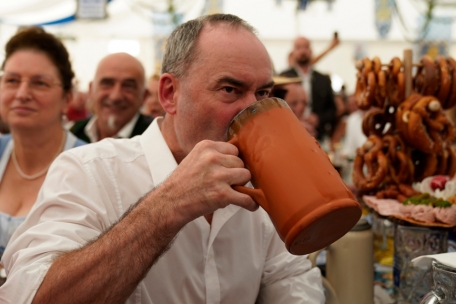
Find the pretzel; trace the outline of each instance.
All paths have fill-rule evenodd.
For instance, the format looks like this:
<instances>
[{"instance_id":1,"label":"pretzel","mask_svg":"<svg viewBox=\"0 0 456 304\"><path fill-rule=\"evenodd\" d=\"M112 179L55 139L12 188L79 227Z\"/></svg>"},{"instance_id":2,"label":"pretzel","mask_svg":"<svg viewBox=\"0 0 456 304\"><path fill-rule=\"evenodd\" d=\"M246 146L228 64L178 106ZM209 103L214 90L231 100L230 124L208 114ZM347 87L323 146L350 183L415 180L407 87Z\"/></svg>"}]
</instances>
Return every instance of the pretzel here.
<instances>
[{"instance_id":1,"label":"pretzel","mask_svg":"<svg viewBox=\"0 0 456 304\"><path fill-rule=\"evenodd\" d=\"M375 105L380 108L384 107L385 100L387 96L387 71L383 70L380 70L377 74L376 72L377 78L377 85L375 95Z\"/></svg>"},{"instance_id":2,"label":"pretzel","mask_svg":"<svg viewBox=\"0 0 456 304\"><path fill-rule=\"evenodd\" d=\"M437 90L437 73L436 68L434 62L430 56L426 55L420 61L421 65L418 67L417 72L414 79L414 83L415 91L420 94L425 95L434 95Z\"/></svg>"},{"instance_id":3,"label":"pretzel","mask_svg":"<svg viewBox=\"0 0 456 304\"><path fill-rule=\"evenodd\" d=\"M420 192L414 190L410 185L406 184L400 184L399 183L398 188L400 192L401 193L408 198L409 197L411 197L415 195L420 194Z\"/></svg>"},{"instance_id":4,"label":"pretzel","mask_svg":"<svg viewBox=\"0 0 456 304\"><path fill-rule=\"evenodd\" d=\"M388 100L390 105L397 106L404 101L405 97L405 80L404 73L400 71L402 66L400 59L395 56L391 61L389 69L389 74L387 80L387 94Z\"/></svg>"},{"instance_id":5,"label":"pretzel","mask_svg":"<svg viewBox=\"0 0 456 304\"><path fill-rule=\"evenodd\" d=\"M404 196L406 195L399 194L396 199L397 201L401 202L405 201L408 197Z\"/></svg>"},{"instance_id":6,"label":"pretzel","mask_svg":"<svg viewBox=\"0 0 456 304\"><path fill-rule=\"evenodd\" d=\"M375 135L382 136L383 134L386 123L387 122L384 116L384 112L382 109L374 108L365 113L362 124L362 128L363 132L366 136L367 137L371 135Z\"/></svg>"},{"instance_id":7,"label":"pretzel","mask_svg":"<svg viewBox=\"0 0 456 304\"><path fill-rule=\"evenodd\" d=\"M456 62L453 58L449 57L448 56L447 61L449 69L449 73L451 81L450 92L448 95L447 100L443 103L443 107L444 109L448 109L452 107L456 104Z\"/></svg>"},{"instance_id":8,"label":"pretzel","mask_svg":"<svg viewBox=\"0 0 456 304\"><path fill-rule=\"evenodd\" d=\"M392 72L388 78L387 90L387 94L389 103L390 104L394 106L398 106L400 103L404 101L405 97L405 79L404 74L403 72L399 72L396 77L392 76Z\"/></svg>"},{"instance_id":9,"label":"pretzel","mask_svg":"<svg viewBox=\"0 0 456 304\"><path fill-rule=\"evenodd\" d=\"M391 60L389 70L393 77L396 77L400 71L401 67L402 67L402 63L400 59L397 57L395 57Z\"/></svg>"},{"instance_id":10,"label":"pretzel","mask_svg":"<svg viewBox=\"0 0 456 304\"><path fill-rule=\"evenodd\" d=\"M408 184L410 184L414 181L415 173L415 165L411 157L409 156L407 156L408 170L408 176L406 180L407 185Z\"/></svg>"},{"instance_id":11,"label":"pretzel","mask_svg":"<svg viewBox=\"0 0 456 304\"><path fill-rule=\"evenodd\" d=\"M376 83L375 74L371 71L364 75L364 68L362 72L357 73L357 82L356 86L355 97L358 108L365 110L370 108L374 100L375 95Z\"/></svg>"},{"instance_id":12,"label":"pretzel","mask_svg":"<svg viewBox=\"0 0 456 304\"><path fill-rule=\"evenodd\" d=\"M441 56L438 56L435 61L435 63L436 67L439 72L437 73L438 77L438 83L439 81L438 90L436 96L439 101L441 102L442 106L445 104L451 89L451 81L449 67L445 57Z\"/></svg>"},{"instance_id":13,"label":"pretzel","mask_svg":"<svg viewBox=\"0 0 456 304\"><path fill-rule=\"evenodd\" d=\"M396 199L401 202L407 198L411 197L415 195L420 194L421 193L416 191L409 185L405 184L401 184L395 185L394 184L387 186L384 190L377 192L376 197L376 198L381 199L387 198Z\"/></svg>"},{"instance_id":14,"label":"pretzel","mask_svg":"<svg viewBox=\"0 0 456 304\"><path fill-rule=\"evenodd\" d=\"M372 68L372 62L366 57L365 56L362 60L362 67L361 71L363 75L363 76L367 77L369 73L373 71Z\"/></svg>"},{"instance_id":15,"label":"pretzel","mask_svg":"<svg viewBox=\"0 0 456 304\"><path fill-rule=\"evenodd\" d=\"M444 147L445 143L451 141L455 135L455 129L442 110L441 105L433 96L428 96L420 99L414 106L410 112L408 127L408 138L410 139L410 143L416 148L426 153L440 153Z\"/></svg>"},{"instance_id":16,"label":"pretzel","mask_svg":"<svg viewBox=\"0 0 456 304\"><path fill-rule=\"evenodd\" d=\"M363 145L363 146L357 149L357 154L354 163L353 180L356 187L363 191L368 191L377 188L386 176L388 168L388 163L387 159L382 151L382 140L377 136L373 135L368 137L367 141ZM364 173L363 167L366 166L367 172L367 177Z\"/></svg>"},{"instance_id":17,"label":"pretzel","mask_svg":"<svg viewBox=\"0 0 456 304\"><path fill-rule=\"evenodd\" d=\"M447 166L447 170L445 175L452 177L456 174L456 151L454 147L450 145L446 148L446 149L448 153Z\"/></svg>"},{"instance_id":18,"label":"pretzel","mask_svg":"<svg viewBox=\"0 0 456 304\"><path fill-rule=\"evenodd\" d=\"M378 74L381 70L381 62L379 58L379 56L378 58L377 56L373 58L372 63L372 68L375 74Z\"/></svg>"},{"instance_id":19,"label":"pretzel","mask_svg":"<svg viewBox=\"0 0 456 304\"><path fill-rule=\"evenodd\" d=\"M403 143L399 137L390 135L387 135L382 138L383 144L383 149L388 160L388 174L391 179L397 184L404 183L409 179L410 174L409 159L405 151L405 147Z\"/></svg>"},{"instance_id":20,"label":"pretzel","mask_svg":"<svg viewBox=\"0 0 456 304\"><path fill-rule=\"evenodd\" d=\"M377 192L376 194L376 198L381 199L389 198L392 199L396 199L396 198L400 193L400 192L397 186L393 184L392 184L390 185L389 185L383 190Z\"/></svg>"},{"instance_id":21,"label":"pretzel","mask_svg":"<svg viewBox=\"0 0 456 304\"><path fill-rule=\"evenodd\" d=\"M435 173L433 174L438 175L446 175L446 173L448 170L447 164L448 165L449 152L447 149L443 149L441 153L437 155L437 168Z\"/></svg>"},{"instance_id":22,"label":"pretzel","mask_svg":"<svg viewBox=\"0 0 456 304\"><path fill-rule=\"evenodd\" d=\"M410 115L410 111L413 107L423 96L419 94L412 94L402 103L398 107L396 111L395 118L395 125L398 132L401 137L405 142L409 143L410 141L408 134L408 127Z\"/></svg>"},{"instance_id":23,"label":"pretzel","mask_svg":"<svg viewBox=\"0 0 456 304\"><path fill-rule=\"evenodd\" d=\"M422 152L418 150L414 150L411 157L415 168L414 181L420 181L427 177L434 175L437 169L438 162L436 154L432 153L433 154L427 154Z\"/></svg>"}]
</instances>

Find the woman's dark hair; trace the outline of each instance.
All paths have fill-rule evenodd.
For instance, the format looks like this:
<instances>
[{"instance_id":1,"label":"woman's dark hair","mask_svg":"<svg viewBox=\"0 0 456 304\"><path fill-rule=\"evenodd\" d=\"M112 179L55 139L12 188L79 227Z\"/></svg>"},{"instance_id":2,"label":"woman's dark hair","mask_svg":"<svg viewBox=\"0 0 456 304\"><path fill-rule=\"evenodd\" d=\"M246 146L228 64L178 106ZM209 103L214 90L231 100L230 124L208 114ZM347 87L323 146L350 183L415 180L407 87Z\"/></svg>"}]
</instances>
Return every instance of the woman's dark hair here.
<instances>
[{"instance_id":1,"label":"woman's dark hair","mask_svg":"<svg viewBox=\"0 0 456 304\"><path fill-rule=\"evenodd\" d=\"M68 52L62 42L52 34L45 32L41 27L28 27L19 29L17 33L9 40L5 47L5 58L2 67L3 71L6 61L16 52L22 50L35 50L44 53L53 63L56 67L60 75L63 89L66 93L70 91L72 87L72 82L74 75L69 58Z\"/></svg>"}]
</instances>

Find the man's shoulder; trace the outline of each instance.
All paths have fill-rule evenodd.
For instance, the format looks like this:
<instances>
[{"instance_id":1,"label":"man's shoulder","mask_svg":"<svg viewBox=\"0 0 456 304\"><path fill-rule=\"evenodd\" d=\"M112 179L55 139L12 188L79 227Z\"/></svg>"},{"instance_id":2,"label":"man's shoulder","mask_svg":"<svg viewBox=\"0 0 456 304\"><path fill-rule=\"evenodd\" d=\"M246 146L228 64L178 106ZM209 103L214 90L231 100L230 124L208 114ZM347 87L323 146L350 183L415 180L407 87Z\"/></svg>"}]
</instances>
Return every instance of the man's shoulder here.
<instances>
[{"instance_id":1,"label":"man's shoulder","mask_svg":"<svg viewBox=\"0 0 456 304\"><path fill-rule=\"evenodd\" d=\"M312 70L312 77L317 78L330 80L330 76L327 74L322 73L315 70Z\"/></svg>"},{"instance_id":2,"label":"man's shoulder","mask_svg":"<svg viewBox=\"0 0 456 304\"><path fill-rule=\"evenodd\" d=\"M291 77L299 77L299 75L295 69L296 68L290 68L286 70L285 70L279 74L280 76Z\"/></svg>"},{"instance_id":3,"label":"man's shoulder","mask_svg":"<svg viewBox=\"0 0 456 304\"><path fill-rule=\"evenodd\" d=\"M112 138L107 138L95 143L88 144L71 149L64 153L69 153L76 157L83 164L95 161L108 161L112 160L119 162L130 163L139 157L143 156L144 154L140 141L140 137L116 139Z\"/></svg>"}]
</instances>

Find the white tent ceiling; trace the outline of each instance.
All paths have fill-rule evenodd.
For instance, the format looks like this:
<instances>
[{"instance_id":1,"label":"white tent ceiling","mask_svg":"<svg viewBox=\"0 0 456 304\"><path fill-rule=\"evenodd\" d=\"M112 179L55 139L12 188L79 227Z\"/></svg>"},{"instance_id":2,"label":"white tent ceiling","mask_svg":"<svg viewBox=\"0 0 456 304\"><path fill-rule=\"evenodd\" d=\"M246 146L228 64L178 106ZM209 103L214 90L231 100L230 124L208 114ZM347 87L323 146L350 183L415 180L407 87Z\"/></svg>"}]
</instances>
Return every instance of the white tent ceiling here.
<instances>
[{"instance_id":1,"label":"white tent ceiling","mask_svg":"<svg viewBox=\"0 0 456 304\"><path fill-rule=\"evenodd\" d=\"M73 16L76 10L76 1L72 0L17 0L13 1L0 1L0 18L1 22L6 24L23 25L41 24L63 19L70 16Z\"/></svg>"},{"instance_id":2,"label":"white tent ceiling","mask_svg":"<svg viewBox=\"0 0 456 304\"><path fill-rule=\"evenodd\" d=\"M335 0L330 11L327 2L321 0L311 2L305 11L296 12L296 0L282 0L280 5L277 0L220 0L223 3L223 12L237 15L251 23L257 30L271 55L278 71L286 67L286 58L291 46L292 39L298 35L308 36L313 42L316 53L325 47L336 30L344 43L317 66L324 71L333 71L346 80L353 80L353 64L350 59L358 48L363 49L369 57L373 54L381 56L383 60L388 60L393 56L400 56L402 49L412 47L404 38L404 33L397 18L393 18L391 29L386 39L380 40L375 24L375 0ZM156 51L155 41L166 35L163 25L169 0L113 0L107 4L108 18L94 21L74 20L77 0L0 0L0 59L2 59L3 46L20 25L58 23L45 28L63 38L72 55L74 66L83 83L90 81L97 63L108 51L112 40L130 41L140 45L139 59L143 62L149 74L153 71ZM207 3L215 3L219 0L172 0L177 13L183 13L183 20L192 19L202 14ZM411 30L418 28L418 18L423 9L423 0L395 0ZM456 15L455 8L456 0L439 0L453 6L438 6L433 15L454 19ZM456 38L456 22L451 22L449 35ZM65 20L73 20L69 22L57 23ZM341 62L340 58L347 58Z\"/></svg>"},{"instance_id":3,"label":"white tent ceiling","mask_svg":"<svg viewBox=\"0 0 456 304\"><path fill-rule=\"evenodd\" d=\"M58 24L73 21L77 7L77 0L17 0L13 1L0 1L0 23L12 25L38 25L52 23ZM166 12L169 6L169 0L108 0L107 10L108 16L113 16L130 11L136 12L139 17L149 18L153 18L153 13ZM205 0L174 0L173 5L177 13L190 13L196 9L199 9L201 14Z\"/></svg>"}]
</instances>

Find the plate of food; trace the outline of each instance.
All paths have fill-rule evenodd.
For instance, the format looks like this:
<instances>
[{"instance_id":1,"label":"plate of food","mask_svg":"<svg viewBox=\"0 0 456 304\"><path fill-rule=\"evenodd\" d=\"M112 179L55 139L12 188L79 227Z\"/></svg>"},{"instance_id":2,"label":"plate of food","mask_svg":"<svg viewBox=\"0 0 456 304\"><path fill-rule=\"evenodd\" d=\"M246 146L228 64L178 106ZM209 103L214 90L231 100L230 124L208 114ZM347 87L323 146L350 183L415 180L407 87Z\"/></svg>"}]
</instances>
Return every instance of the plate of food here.
<instances>
[{"instance_id":1,"label":"plate of food","mask_svg":"<svg viewBox=\"0 0 456 304\"><path fill-rule=\"evenodd\" d=\"M435 176L424 179L421 183L416 183L411 186L405 185L391 185L387 188L377 193L376 196L363 196L364 203L371 208L383 216L389 216L417 225L429 227L438 227L447 228L456 227L456 180L452 180L447 176Z\"/></svg>"}]
</instances>

